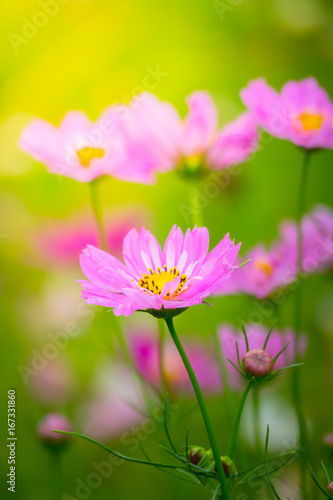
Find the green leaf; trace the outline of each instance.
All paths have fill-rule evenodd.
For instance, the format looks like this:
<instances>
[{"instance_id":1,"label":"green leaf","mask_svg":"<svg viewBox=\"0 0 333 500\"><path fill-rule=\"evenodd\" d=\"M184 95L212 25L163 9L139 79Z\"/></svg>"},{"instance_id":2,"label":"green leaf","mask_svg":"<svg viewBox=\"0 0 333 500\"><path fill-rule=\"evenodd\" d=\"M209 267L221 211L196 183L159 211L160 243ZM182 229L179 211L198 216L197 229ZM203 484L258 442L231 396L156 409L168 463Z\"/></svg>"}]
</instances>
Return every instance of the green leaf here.
<instances>
[{"instance_id":1,"label":"green leaf","mask_svg":"<svg viewBox=\"0 0 333 500\"><path fill-rule=\"evenodd\" d=\"M325 496L327 498L331 500L332 500L333 497L327 493L324 489L320 484L313 470L310 465L309 463L308 466L310 471L310 475L313 480L317 486Z\"/></svg>"},{"instance_id":2,"label":"green leaf","mask_svg":"<svg viewBox=\"0 0 333 500\"><path fill-rule=\"evenodd\" d=\"M326 468L322 460L321 463L321 464L324 471L327 482L329 484L331 481L330 477Z\"/></svg>"},{"instance_id":3,"label":"green leaf","mask_svg":"<svg viewBox=\"0 0 333 500\"><path fill-rule=\"evenodd\" d=\"M146 461L125 456L119 453L112 450L101 443L79 433L75 432L59 431L55 430L52 432L78 437L87 441L100 447L109 453L117 457L126 461L140 464L153 466L157 467L174 469L178 469L179 467L174 465L168 464L162 464L154 462Z\"/></svg>"},{"instance_id":4,"label":"green leaf","mask_svg":"<svg viewBox=\"0 0 333 500\"><path fill-rule=\"evenodd\" d=\"M274 365L276 361L281 354L286 350L289 345L290 345L291 341L289 341L281 350L273 359L273 361Z\"/></svg>"},{"instance_id":5,"label":"green leaf","mask_svg":"<svg viewBox=\"0 0 333 500\"><path fill-rule=\"evenodd\" d=\"M270 486L276 499L278 500L282 500L281 499L276 490L271 480L270 475L268 468L267 457L268 450L269 434L269 425L267 425L267 429L265 445L265 450L264 454L265 466L266 475Z\"/></svg>"},{"instance_id":6,"label":"green leaf","mask_svg":"<svg viewBox=\"0 0 333 500\"><path fill-rule=\"evenodd\" d=\"M239 268L243 266L247 263L251 261L251 259L248 259L248 260L238 265Z\"/></svg>"},{"instance_id":7,"label":"green leaf","mask_svg":"<svg viewBox=\"0 0 333 500\"><path fill-rule=\"evenodd\" d=\"M190 429L187 429L186 437L185 442L185 446L186 460L188 463L191 468L191 466L193 464L190 464L189 459L189 444L188 446L189 435Z\"/></svg>"},{"instance_id":8,"label":"green leaf","mask_svg":"<svg viewBox=\"0 0 333 500\"><path fill-rule=\"evenodd\" d=\"M248 353L249 350L249 346L248 339L245 328L242 324L242 329L244 336L246 344L246 349Z\"/></svg>"},{"instance_id":9,"label":"green leaf","mask_svg":"<svg viewBox=\"0 0 333 500\"><path fill-rule=\"evenodd\" d=\"M244 377L244 375L235 365L228 357L227 360L236 370L240 375Z\"/></svg>"},{"instance_id":10,"label":"green leaf","mask_svg":"<svg viewBox=\"0 0 333 500\"><path fill-rule=\"evenodd\" d=\"M263 350L265 350L269 339L274 328L277 321L277 319L275 319L275 322L274 320L273 324L268 333L263 346Z\"/></svg>"},{"instance_id":11,"label":"green leaf","mask_svg":"<svg viewBox=\"0 0 333 500\"><path fill-rule=\"evenodd\" d=\"M220 484L219 484L214 491L212 496L211 499L212 500L218 499L217 498L217 496L220 488Z\"/></svg>"},{"instance_id":12,"label":"green leaf","mask_svg":"<svg viewBox=\"0 0 333 500\"><path fill-rule=\"evenodd\" d=\"M280 465L271 470L271 474L277 471L281 468L285 466L294 456L298 449L298 448L290 452L285 452L273 457L266 462L269 463L285 456L287 456L287 459L283 461ZM247 476L239 481L237 481L237 485L243 484L248 482L250 476L261 468L265 468L265 461L256 466L248 469L244 471L238 473L237 478L241 477L245 475ZM266 471L263 474L256 477L256 479L260 479L266 477Z\"/></svg>"}]
</instances>

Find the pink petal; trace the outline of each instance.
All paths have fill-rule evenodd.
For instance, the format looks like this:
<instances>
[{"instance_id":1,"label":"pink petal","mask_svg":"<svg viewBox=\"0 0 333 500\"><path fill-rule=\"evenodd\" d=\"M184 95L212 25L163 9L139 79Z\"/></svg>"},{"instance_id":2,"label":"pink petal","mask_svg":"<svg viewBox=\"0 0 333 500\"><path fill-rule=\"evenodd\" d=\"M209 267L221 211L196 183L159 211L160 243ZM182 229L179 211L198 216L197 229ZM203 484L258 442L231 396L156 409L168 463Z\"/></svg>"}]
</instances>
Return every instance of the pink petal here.
<instances>
[{"instance_id":1,"label":"pink petal","mask_svg":"<svg viewBox=\"0 0 333 500\"><path fill-rule=\"evenodd\" d=\"M185 119L182 140L182 150L185 156L193 156L198 155L204 152L211 142L215 134L217 126L217 113L216 108L209 93L197 91L191 94L187 99L189 110L188 114Z\"/></svg>"}]
</instances>

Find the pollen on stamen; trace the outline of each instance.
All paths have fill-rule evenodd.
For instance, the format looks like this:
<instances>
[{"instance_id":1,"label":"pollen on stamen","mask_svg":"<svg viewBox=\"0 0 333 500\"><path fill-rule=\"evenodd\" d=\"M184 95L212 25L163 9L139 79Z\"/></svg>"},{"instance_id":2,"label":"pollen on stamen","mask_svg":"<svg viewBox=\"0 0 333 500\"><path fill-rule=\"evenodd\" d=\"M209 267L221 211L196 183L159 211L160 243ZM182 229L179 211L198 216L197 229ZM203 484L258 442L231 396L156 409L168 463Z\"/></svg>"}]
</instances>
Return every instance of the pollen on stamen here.
<instances>
[{"instance_id":1,"label":"pollen on stamen","mask_svg":"<svg viewBox=\"0 0 333 500\"><path fill-rule=\"evenodd\" d=\"M179 276L180 280L179 284L174 292L172 297L170 297L170 289L168 290L163 298L168 299L172 298L178 295L182 292L183 287L187 281L187 276L184 274L180 275L180 271L178 271L176 267L171 267L168 272L167 265L164 265L162 271L159 266L156 271L149 268L149 274L142 274L143 277L139 279L138 284L144 291L152 293L156 295L161 295L163 289L168 282L172 283L175 278Z\"/></svg>"},{"instance_id":2,"label":"pollen on stamen","mask_svg":"<svg viewBox=\"0 0 333 500\"><path fill-rule=\"evenodd\" d=\"M87 167L89 167L92 160L95 159L99 159L103 157L105 153L104 149L101 148L85 147L77 151L77 155L82 166Z\"/></svg>"},{"instance_id":3,"label":"pollen on stamen","mask_svg":"<svg viewBox=\"0 0 333 500\"><path fill-rule=\"evenodd\" d=\"M304 130L308 132L308 131L312 130L319 131L321 128L323 124L323 116L320 114L314 114L303 112L298 118L301 123Z\"/></svg>"}]
</instances>

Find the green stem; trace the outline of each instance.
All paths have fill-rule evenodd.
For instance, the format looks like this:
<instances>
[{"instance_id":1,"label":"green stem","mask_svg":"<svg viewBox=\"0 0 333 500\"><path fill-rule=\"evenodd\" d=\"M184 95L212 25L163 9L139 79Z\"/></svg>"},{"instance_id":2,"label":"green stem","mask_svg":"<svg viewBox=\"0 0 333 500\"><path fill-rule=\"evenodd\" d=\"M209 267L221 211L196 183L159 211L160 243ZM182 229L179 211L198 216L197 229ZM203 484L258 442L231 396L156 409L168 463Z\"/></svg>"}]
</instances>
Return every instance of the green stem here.
<instances>
[{"instance_id":1,"label":"green stem","mask_svg":"<svg viewBox=\"0 0 333 500\"><path fill-rule=\"evenodd\" d=\"M260 388L259 386L255 386L254 385L252 395L253 393L253 416L254 430L255 442L256 450L259 455L262 450L261 440L260 433L260 407L259 403L260 397Z\"/></svg>"},{"instance_id":2,"label":"green stem","mask_svg":"<svg viewBox=\"0 0 333 500\"><path fill-rule=\"evenodd\" d=\"M302 232L301 223L302 217L305 211L306 189L307 179L309 167L309 163L311 155L311 150L304 150L304 157L299 188L299 193L297 211L298 234L297 243L297 259L298 273L302 273L302 242L303 244L302 236Z\"/></svg>"},{"instance_id":3,"label":"green stem","mask_svg":"<svg viewBox=\"0 0 333 500\"><path fill-rule=\"evenodd\" d=\"M178 350L188 374L197 399L206 429L213 454L216 468L220 483L222 495L224 500L229 500L230 498L226 478L222 464L216 440L210 419L203 396L202 392L192 367L184 349L176 333L173 323L173 318L171 317L165 319L172 338Z\"/></svg>"},{"instance_id":4,"label":"green stem","mask_svg":"<svg viewBox=\"0 0 333 500\"><path fill-rule=\"evenodd\" d=\"M98 193L97 189L97 185L98 181L96 178L95 180L89 183L90 189L90 196L91 204L95 219L98 235L99 246L103 250L107 251L108 249L107 239L103 222L102 211L100 206Z\"/></svg>"},{"instance_id":5,"label":"green stem","mask_svg":"<svg viewBox=\"0 0 333 500\"><path fill-rule=\"evenodd\" d=\"M297 212L297 263L298 285L295 291L295 298L294 323L296 336L295 349L296 364L300 359L300 349L299 347L301 330L302 314L302 284L299 280L303 270L303 252L302 248L303 244L302 226L301 228L302 217L305 211L306 190L307 178L309 167L309 162L312 151L305 150L300 182ZM298 370L293 370L292 377L292 390L295 403L299 429L301 445L306 449L308 445L307 427L302 405L299 372ZM308 453L304 452L301 457L301 481L303 496L303 500L308 500L307 485L307 460Z\"/></svg>"},{"instance_id":6,"label":"green stem","mask_svg":"<svg viewBox=\"0 0 333 500\"><path fill-rule=\"evenodd\" d=\"M202 217L201 208L197 206L196 199L197 195L197 191L196 189L200 184L196 182L190 182L190 203L192 216L192 220L193 226L198 225L196 226L201 227L203 225L203 221Z\"/></svg>"},{"instance_id":7,"label":"green stem","mask_svg":"<svg viewBox=\"0 0 333 500\"><path fill-rule=\"evenodd\" d=\"M218 322L216 318L214 308L208 308L208 313L209 319L211 326L211 333L214 345L215 352L220 374L221 384L224 394L224 406L227 419L229 426L231 427L232 418L231 415L231 402L230 398L231 394L228 372L225 365L223 354L223 349L218 333ZM215 303L211 300L213 304Z\"/></svg>"},{"instance_id":8,"label":"green stem","mask_svg":"<svg viewBox=\"0 0 333 500\"><path fill-rule=\"evenodd\" d=\"M240 423L245 403L248 395L254 382L254 379L251 379L248 384L242 396L241 402L239 407L234 425L229 446L228 453L229 458L232 458L235 449L237 438Z\"/></svg>"},{"instance_id":9,"label":"green stem","mask_svg":"<svg viewBox=\"0 0 333 500\"><path fill-rule=\"evenodd\" d=\"M51 497L55 500L61 500L62 489L61 466L61 450L51 448L49 451L50 457L50 481Z\"/></svg>"},{"instance_id":10,"label":"green stem","mask_svg":"<svg viewBox=\"0 0 333 500\"><path fill-rule=\"evenodd\" d=\"M164 323L161 321L158 322L159 334L159 342L158 349L159 363L160 377L162 384L163 389L165 393L168 393L170 397L170 389L167 374L165 368L165 330Z\"/></svg>"}]
</instances>

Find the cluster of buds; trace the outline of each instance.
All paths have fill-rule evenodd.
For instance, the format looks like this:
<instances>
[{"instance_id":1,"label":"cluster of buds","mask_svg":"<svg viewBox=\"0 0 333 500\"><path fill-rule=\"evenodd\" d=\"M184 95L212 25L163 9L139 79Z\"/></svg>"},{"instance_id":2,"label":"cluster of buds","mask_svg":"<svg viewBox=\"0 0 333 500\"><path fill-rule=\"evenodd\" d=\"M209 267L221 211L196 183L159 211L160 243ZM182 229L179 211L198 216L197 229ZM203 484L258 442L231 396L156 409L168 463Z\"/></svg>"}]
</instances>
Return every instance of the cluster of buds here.
<instances>
[{"instance_id":1,"label":"cluster of buds","mask_svg":"<svg viewBox=\"0 0 333 500\"><path fill-rule=\"evenodd\" d=\"M247 335L244 326L242 329L244 334L246 345L246 353L241 361L240 357L238 345L236 341L236 346L238 362L238 368L229 358L228 360L237 371L245 378L249 380L253 379L257 382L270 380L282 374L288 369L302 365L300 364L295 364L273 371L275 363L279 357L285 350L289 346L290 342L288 342L274 358L266 351L266 347L271 334L273 330L273 326L269 331L267 335L262 349L254 349L250 350Z\"/></svg>"},{"instance_id":2,"label":"cluster of buds","mask_svg":"<svg viewBox=\"0 0 333 500\"><path fill-rule=\"evenodd\" d=\"M188 459L191 464L203 468L210 470L216 470L213 454L211 449L207 450L201 447L195 446L189 447L188 455ZM228 456L222 456L220 457L224 472L226 477L233 477L237 475L237 471L233 462Z\"/></svg>"}]
</instances>

